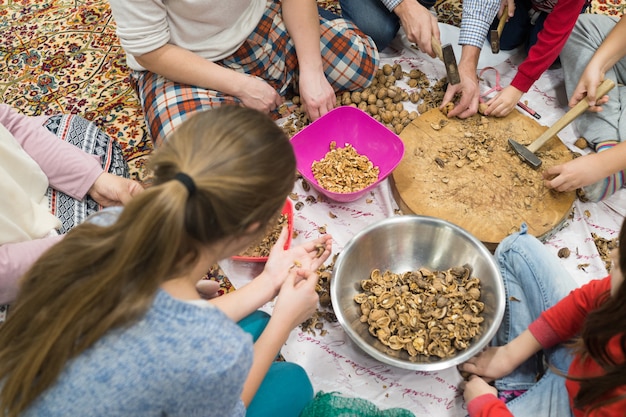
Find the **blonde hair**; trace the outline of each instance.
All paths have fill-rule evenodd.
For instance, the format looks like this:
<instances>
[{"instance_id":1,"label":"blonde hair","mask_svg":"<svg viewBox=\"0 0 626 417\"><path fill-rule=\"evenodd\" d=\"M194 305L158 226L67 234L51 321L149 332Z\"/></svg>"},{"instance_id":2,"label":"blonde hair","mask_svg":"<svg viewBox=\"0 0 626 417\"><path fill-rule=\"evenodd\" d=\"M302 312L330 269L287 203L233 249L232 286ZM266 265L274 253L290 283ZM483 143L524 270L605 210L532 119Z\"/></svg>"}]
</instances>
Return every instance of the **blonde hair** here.
<instances>
[{"instance_id":1,"label":"blonde hair","mask_svg":"<svg viewBox=\"0 0 626 417\"><path fill-rule=\"evenodd\" d=\"M265 114L238 106L226 106L196 114L182 124L149 160L154 172L154 184L127 204L115 223L107 227L86 223L70 231L63 240L44 254L24 276L19 296L7 320L0 328L0 378L3 382L0 394L0 404L5 416L17 416L54 383L68 361L91 346L111 329L131 324L144 315L151 304L160 284L183 273L197 258L200 248L217 241L245 235L248 227L255 222L265 227L281 208L295 181L295 159L290 143L282 130ZM178 172L188 175L195 183L195 191L190 192L183 182L173 179Z\"/></svg>"}]
</instances>

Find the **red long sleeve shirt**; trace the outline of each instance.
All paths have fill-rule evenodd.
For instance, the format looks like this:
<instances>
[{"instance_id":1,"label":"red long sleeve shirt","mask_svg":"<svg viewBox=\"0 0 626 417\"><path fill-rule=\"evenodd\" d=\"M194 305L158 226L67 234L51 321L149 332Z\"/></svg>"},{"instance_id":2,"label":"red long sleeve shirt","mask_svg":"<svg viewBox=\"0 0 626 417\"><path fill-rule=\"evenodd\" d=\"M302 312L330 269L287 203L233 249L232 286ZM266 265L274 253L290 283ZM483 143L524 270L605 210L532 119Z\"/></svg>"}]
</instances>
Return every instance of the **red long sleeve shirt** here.
<instances>
[{"instance_id":1,"label":"red long sleeve shirt","mask_svg":"<svg viewBox=\"0 0 626 417\"><path fill-rule=\"evenodd\" d=\"M529 326L529 330L545 349L570 339L580 331L585 318L589 312L598 306L597 301L600 295L611 289L611 281L610 276L600 280L595 280L573 291L553 307L542 313L540 317ZM486 394L473 399L468 405L468 410L470 417L509 417L513 416L504 403L493 395ZM581 360L580 356L576 355L573 360L568 371L568 375L583 377L591 377L603 374L603 370L593 359ZM623 417L626 413L626 399L605 407L594 417ZM566 378L564 382L570 399L570 403L575 417L583 417L586 410L574 409L572 403L580 388L580 383ZM624 353L620 348L618 338L616 337L611 340L608 351L617 362L624 360ZM626 395L626 385L613 391L610 396Z\"/></svg>"},{"instance_id":2,"label":"red long sleeve shirt","mask_svg":"<svg viewBox=\"0 0 626 417\"><path fill-rule=\"evenodd\" d=\"M533 84L553 63L559 55L568 38L571 33L586 0L558 0L546 18L542 29L538 35L537 41L530 49L527 57L519 67L517 73L510 84L523 92L527 92ZM540 10L546 9L542 5L555 2L552 0L536 1L532 5Z\"/></svg>"}]
</instances>

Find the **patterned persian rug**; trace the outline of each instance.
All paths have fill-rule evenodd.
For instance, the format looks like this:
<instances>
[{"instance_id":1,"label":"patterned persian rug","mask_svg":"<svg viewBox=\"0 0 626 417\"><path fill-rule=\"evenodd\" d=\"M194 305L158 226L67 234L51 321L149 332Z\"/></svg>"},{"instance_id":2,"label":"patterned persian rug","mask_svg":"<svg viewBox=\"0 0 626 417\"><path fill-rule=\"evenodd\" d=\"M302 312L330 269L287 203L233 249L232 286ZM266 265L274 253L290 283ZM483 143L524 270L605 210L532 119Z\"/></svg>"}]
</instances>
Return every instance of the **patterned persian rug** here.
<instances>
[{"instance_id":1,"label":"patterned persian rug","mask_svg":"<svg viewBox=\"0 0 626 417\"><path fill-rule=\"evenodd\" d=\"M134 92L130 86L124 54L115 33L115 25L107 2L103 0L74 1L64 0L35 1L30 0L0 0L0 56L0 90L3 102L28 115L49 115L61 113L75 113L93 121L107 133L121 144L134 179L145 180L144 161L153 148L148 139L141 110Z\"/></svg>"}]
</instances>

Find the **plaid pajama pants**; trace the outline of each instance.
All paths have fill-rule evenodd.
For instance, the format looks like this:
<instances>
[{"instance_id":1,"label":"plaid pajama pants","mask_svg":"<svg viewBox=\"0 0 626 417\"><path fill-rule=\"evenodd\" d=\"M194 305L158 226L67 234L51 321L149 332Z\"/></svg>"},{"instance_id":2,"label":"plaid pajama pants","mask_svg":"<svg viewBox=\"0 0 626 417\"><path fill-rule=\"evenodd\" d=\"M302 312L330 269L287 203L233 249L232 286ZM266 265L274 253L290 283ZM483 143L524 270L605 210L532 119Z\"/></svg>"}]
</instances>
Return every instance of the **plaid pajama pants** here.
<instances>
[{"instance_id":1,"label":"plaid pajama pants","mask_svg":"<svg viewBox=\"0 0 626 417\"><path fill-rule=\"evenodd\" d=\"M284 96L295 83L297 76L297 58L294 44L285 27L281 13L280 0L268 0L265 13L254 31L234 54L216 63L231 69L264 79L280 94ZM134 71L130 77L141 102L148 128L155 145L160 144L174 128L195 112L220 106L224 104L238 104L239 100L235 97L225 95L220 92L170 81L159 75L146 71ZM370 84L377 70L379 59L374 42L350 22L341 18L330 20L320 17L321 34L320 43L326 77L335 91L362 89ZM280 117L275 111L273 116Z\"/></svg>"}]
</instances>

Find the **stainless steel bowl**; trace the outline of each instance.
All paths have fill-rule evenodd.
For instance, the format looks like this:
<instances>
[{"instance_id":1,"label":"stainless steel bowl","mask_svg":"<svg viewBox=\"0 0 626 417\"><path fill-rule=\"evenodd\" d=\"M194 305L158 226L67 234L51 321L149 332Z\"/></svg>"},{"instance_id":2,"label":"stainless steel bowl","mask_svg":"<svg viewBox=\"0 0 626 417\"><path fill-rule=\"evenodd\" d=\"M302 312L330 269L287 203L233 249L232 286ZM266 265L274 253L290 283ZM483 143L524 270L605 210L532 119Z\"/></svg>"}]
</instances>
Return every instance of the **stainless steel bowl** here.
<instances>
[{"instance_id":1,"label":"stainless steel bowl","mask_svg":"<svg viewBox=\"0 0 626 417\"><path fill-rule=\"evenodd\" d=\"M332 305L338 320L353 342L372 357L387 364L411 370L434 371L448 368L460 364L480 352L494 336L502 320L505 306L505 293L502 278L494 257L488 249L476 238L463 229L445 220L427 216L406 215L385 219L366 228L351 239L341 252L336 260L330 286ZM469 263L473 268L473 275L481 280L481 301L485 303L483 314L482 333L474 339L466 350L458 351L454 356L444 359L419 355L412 358L405 350L397 351L390 349L369 333L367 323L360 322L360 307L352 298L361 291L360 281L369 278L371 271L377 268L382 271L389 270L396 273L411 271L424 267L434 270L444 270Z\"/></svg>"}]
</instances>

